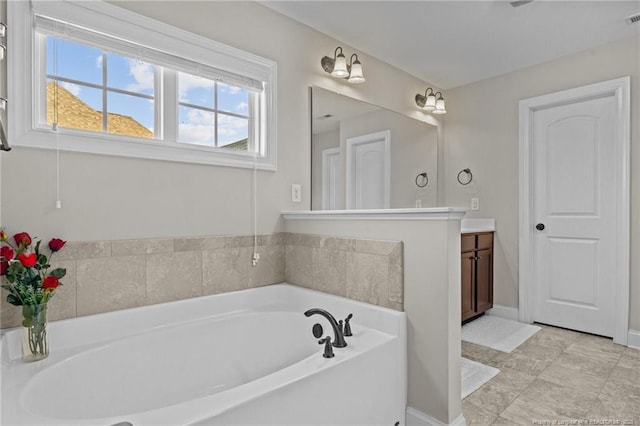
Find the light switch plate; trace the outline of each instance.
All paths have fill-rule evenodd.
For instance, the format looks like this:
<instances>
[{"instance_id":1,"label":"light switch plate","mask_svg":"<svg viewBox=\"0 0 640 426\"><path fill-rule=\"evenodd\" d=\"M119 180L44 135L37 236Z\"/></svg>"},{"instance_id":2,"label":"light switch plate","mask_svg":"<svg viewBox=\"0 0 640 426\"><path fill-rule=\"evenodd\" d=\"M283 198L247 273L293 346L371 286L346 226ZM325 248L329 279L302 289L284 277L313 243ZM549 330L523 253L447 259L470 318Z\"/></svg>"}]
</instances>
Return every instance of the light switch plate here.
<instances>
[{"instance_id":1,"label":"light switch plate","mask_svg":"<svg viewBox=\"0 0 640 426\"><path fill-rule=\"evenodd\" d=\"M478 211L479 209L479 198L472 198L471 201L471 210L474 211Z\"/></svg>"},{"instance_id":2,"label":"light switch plate","mask_svg":"<svg viewBox=\"0 0 640 426\"><path fill-rule=\"evenodd\" d=\"M299 184L292 184L291 189L291 201L294 202L301 202L301 185Z\"/></svg>"}]
</instances>

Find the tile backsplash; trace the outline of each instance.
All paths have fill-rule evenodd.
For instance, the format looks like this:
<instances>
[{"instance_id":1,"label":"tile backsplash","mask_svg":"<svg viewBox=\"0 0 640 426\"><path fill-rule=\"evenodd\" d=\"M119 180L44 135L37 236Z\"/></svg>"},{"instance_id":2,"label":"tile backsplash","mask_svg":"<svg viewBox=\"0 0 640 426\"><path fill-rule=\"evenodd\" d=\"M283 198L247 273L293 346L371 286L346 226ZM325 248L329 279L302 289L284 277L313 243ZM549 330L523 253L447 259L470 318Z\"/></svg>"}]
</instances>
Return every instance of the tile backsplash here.
<instances>
[{"instance_id":1,"label":"tile backsplash","mask_svg":"<svg viewBox=\"0 0 640 426\"><path fill-rule=\"evenodd\" d=\"M251 265L254 237L250 235L197 237L81 242L70 242L53 258L52 266L67 268L67 274L55 297L49 302L48 319L55 320L244 289L286 281L290 283L398 310L403 310L402 243L300 234L276 233L258 236L257 243L260 260L255 268ZM7 290L2 289L0 307L0 319L2 328L21 325L21 309L6 303Z\"/></svg>"}]
</instances>

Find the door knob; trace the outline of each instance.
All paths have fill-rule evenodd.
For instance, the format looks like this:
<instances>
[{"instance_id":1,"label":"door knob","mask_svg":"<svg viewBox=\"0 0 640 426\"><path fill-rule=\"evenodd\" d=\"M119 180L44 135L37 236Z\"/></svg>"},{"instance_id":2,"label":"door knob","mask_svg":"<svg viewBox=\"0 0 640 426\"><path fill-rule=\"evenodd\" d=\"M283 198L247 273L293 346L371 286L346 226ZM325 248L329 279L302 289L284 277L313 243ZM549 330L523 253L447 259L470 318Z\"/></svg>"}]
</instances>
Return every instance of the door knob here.
<instances>
[{"instance_id":1,"label":"door knob","mask_svg":"<svg viewBox=\"0 0 640 426\"><path fill-rule=\"evenodd\" d=\"M539 223L535 226L537 230L541 231L545 229L545 225L543 223Z\"/></svg>"}]
</instances>

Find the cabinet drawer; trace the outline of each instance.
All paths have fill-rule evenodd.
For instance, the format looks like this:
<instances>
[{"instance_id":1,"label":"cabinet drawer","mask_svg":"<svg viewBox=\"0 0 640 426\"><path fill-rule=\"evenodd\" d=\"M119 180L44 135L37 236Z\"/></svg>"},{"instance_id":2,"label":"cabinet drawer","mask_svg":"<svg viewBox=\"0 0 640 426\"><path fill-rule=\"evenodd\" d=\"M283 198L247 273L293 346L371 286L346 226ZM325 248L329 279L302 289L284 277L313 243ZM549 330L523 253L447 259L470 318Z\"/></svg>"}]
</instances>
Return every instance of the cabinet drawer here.
<instances>
[{"instance_id":1,"label":"cabinet drawer","mask_svg":"<svg viewBox=\"0 0 640 426\"><path fill-rule=\"evenodd\" d=\"M477 244L477 248L479 249L492 248L493 246L493 233L490 233L486 234L481 234L477 235L478 239Z\"/></svg>"},{"instance_id":2,"label":"cabinet drawer","mask_svg":"<svg viewBox=\"0 0 640 426\"><path fill-rule=\"evenodd\" d=\"M475 250L475 235L462 235L461 240L461 251L464 252L471 251Z\"/></svg>"}]
</instances>

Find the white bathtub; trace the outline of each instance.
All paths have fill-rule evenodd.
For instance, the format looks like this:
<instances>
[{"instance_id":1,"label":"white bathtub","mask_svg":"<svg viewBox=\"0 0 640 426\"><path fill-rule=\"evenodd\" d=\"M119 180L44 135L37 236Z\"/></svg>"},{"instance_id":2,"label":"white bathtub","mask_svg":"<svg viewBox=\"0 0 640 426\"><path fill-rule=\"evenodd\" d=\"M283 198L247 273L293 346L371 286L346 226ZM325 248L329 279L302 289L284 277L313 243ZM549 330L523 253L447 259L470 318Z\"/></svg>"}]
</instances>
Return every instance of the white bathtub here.
<instances>
[{"instance_id":1,"label":"white bathtub","mask_svg":"<svg viewBox=\"0 0 640 426\"><path fill-rule=\"evenodd\" d=\"M10 331L2 337L1 425L95 425L108 426L126 421L135 426L179 425L393 425L403 425L406 402L406 317L402 313L284 284L49 323L50 355L45 361L21 363L19 330ZM313 307L326 309L340 319L353 312L351 323L354 336L346 338L347 348L334 348L335 358L323 358L323 347L311 333L312 324L321 323L327 335L334 336L329 322L317 314L308 318L302 313Z\"/></svg>"}]
</instances>

